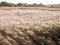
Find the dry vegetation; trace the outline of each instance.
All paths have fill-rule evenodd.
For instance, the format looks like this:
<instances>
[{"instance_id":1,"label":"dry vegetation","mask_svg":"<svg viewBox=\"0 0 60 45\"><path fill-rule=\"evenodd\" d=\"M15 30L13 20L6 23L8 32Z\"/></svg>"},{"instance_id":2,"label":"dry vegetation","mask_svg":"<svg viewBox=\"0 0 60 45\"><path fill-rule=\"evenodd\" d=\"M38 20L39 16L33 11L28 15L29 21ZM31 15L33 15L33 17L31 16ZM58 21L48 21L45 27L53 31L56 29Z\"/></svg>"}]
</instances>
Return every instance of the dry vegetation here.
<instances>
[{"instance_id":1,"label":"dry vegetation","mask_svg":"<svg viewBox=\"0 0 60 45\"><path fill-rule=\"evenodd\" d=\"M26 8L27 7L23 8L25 7L4 7L6 8L2 7L0 9L0 45L60 45L60 9L54 8L45 8L39 7L41 8L36 7L32 8L33 7L28 8L30 7Z\"/></svg>"}]
</instances>

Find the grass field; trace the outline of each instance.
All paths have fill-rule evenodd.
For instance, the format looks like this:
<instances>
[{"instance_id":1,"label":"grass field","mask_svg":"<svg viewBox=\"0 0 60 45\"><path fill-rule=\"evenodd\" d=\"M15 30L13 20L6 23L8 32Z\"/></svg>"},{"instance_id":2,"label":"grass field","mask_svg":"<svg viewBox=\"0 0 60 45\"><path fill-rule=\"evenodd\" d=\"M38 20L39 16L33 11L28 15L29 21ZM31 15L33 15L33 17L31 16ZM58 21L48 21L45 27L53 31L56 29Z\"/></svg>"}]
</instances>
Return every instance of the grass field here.
<instances>
[{"instance_id":1,"label":"grass field","mask_svg":"<svg viewBox=\"0 0 60 45\"><path fill-rule=\"evenodd\" d=\"M60 45L60 8L53 8L39 7L0 7L0 45Z\"/></svg>"}]
</instances>

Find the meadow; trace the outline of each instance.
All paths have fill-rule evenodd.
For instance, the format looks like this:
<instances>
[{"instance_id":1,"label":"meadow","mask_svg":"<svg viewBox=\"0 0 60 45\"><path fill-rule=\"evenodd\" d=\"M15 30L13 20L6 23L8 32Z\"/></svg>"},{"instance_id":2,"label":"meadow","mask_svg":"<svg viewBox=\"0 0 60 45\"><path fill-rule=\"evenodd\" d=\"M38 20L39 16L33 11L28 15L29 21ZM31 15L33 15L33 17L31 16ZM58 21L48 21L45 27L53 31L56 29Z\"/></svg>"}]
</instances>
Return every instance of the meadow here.
<instances>
[{"instance_id":1,"label":"meadow","mask_svg":"<svg viewBox=\"0 0 60 45\"><path fill-rule=\"evenodd\" d=\"M41 7L0 7L0 45L60 45L60 8L55 8Z\"/></svg>"}]
</instances>

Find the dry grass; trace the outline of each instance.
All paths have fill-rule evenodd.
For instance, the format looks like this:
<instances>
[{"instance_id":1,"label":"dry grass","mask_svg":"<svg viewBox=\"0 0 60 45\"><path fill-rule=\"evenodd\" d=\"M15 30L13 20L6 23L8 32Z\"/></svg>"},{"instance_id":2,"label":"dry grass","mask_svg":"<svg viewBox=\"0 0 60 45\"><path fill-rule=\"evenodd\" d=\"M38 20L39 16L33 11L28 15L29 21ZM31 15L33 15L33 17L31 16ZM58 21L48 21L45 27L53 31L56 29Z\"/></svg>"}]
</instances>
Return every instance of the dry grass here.
<instances>
[{"instance_id":1,"label":"dry grass","mask_svg":"<svg viewBox=\"0 0 60 45\"><path fill-rule=\"evenodd\" d=\"M56 9L55 8L50 10L50 9L45 8L47 10L41 10L44 8L41 9L42 8L37 9L39 8L36 8L32 9L34 8L30 9L26 8L25 9L21 7L22 8L10 8L12 7L7 8L9 7L5 8L7 7L3 8L4 7L0 8L0 45L60 45L60 11Z\"/></svg>"}]
</instances>

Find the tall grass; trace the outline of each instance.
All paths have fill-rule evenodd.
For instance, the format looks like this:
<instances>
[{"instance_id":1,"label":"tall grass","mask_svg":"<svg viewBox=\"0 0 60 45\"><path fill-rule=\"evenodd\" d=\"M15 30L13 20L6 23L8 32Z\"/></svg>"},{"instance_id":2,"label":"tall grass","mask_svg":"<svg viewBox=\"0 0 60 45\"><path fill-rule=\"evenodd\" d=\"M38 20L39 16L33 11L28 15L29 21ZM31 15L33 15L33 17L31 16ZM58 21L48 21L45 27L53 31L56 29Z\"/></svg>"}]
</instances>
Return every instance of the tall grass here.
<instances>
[{"instance_id":1,"label":"tall grass","mask_svg":"<svg viewBox=\"0 0 60 45\"><path fill-rule=\"evenodd\" d=\"M42 26L38 26L38 28L35 27L37 26L32 26L34 25L31 26L27 28L20 27L12 26L8 29L5 27L1 28L0 26L0 45L60 45L60 27L57 25L53 25L48 27Z\"/></svg>"}]
</instances>

